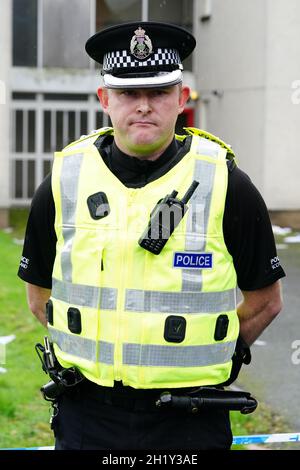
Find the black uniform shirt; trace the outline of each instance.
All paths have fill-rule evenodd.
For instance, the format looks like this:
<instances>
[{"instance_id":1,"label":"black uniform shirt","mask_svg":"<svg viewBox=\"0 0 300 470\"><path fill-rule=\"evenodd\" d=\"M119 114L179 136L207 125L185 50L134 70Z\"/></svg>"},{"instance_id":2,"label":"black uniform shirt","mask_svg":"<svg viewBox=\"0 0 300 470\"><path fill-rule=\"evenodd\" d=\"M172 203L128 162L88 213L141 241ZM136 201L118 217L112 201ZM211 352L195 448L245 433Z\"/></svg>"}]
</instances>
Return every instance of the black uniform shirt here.
<instances>
[{"instance_id":1,"label":"black uniform shirt","mask_svg":"<svg viewBox=\"0 0 300 470\"><path fill-rule=\"evenodd\" d=\"M228 163L229 176L223 223L224 238L228 250L232 256L237 276L239 288L243 290L255 290L271 284L285 275L283 270L276 259L277 255L272 229L267 209L260 194L246 174L234 165ZM52 273L56 250L56 234L54 229L55 209L51 186L51 175L48 175L36 192L33 198L27 226L22 256L18 273L19 277L29 283L42 287L51 289L52 281ZM162 155L156 161L142 160L124 154L116 147L112 136L100 136L95 143L108 167L126 187L141 187L163 175L179 162L189 150L191 138L187 137L183 143L174 140Z\"/></svg>"}]
</instances>

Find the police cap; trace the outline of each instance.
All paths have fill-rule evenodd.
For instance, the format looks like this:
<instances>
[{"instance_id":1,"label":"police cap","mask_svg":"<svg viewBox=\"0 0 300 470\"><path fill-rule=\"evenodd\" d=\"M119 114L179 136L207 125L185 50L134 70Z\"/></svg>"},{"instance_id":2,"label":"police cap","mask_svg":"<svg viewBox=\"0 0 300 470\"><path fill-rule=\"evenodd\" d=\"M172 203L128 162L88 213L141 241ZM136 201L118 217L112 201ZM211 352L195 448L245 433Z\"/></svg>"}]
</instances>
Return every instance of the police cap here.
<instances>
[{"instance_id":1,"label":"police cap","mask_svg":"<svg viewBox=\"0 0 300 470\"><path fill-rule=\"evenodd\" d=\"M85 48L89 56L102 65L102 72L105 88L131 88L164 87L177 84L182 81L182 61L191 54L196 44L195 38L186 30L176 25L159 22L140 22L122 23L111 27L97 33L87 40Z\"/></svg>"}]
</instances>

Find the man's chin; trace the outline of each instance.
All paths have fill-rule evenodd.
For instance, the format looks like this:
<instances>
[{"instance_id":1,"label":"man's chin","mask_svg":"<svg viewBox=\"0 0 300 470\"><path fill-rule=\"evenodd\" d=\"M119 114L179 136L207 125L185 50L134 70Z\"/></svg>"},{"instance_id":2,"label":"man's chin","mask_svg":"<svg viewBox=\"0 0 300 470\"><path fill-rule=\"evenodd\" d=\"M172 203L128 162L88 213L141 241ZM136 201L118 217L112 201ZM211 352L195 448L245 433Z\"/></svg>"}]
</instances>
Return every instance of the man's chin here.
<instances>
[{"instance_id":1,"label":"man's chin","mask_svg":"<svg viewBox=\"0 0 300 470\"><path fill-rule=\"evenodd\" d=\"M164 150L162 149L161 151L161 146L157 147L158 146L151 146L143 147L139 146L137 147L136 147L130 151L129 155L133 156L139 159L140 160L156 160L162 154Z\"/></svg>"},{"instance_id":2,"label":"man's chin","mask_svg":"<svg viewBox=\"0 0 300 470\"><path fill-rule=\"evenodd\" d=\"M161 147L161 144L159 144L157 139L151 139L139 138L141 139L137 139L133 142L132 143L131 147L134 152L141 155L150 155Z\"/></svg>"},{"instance_id":3,"label":"man's chin","mask_svg":"<svg viewBox=\"0 0 300 470\"><path fill-rule=\"evenodd\" d=\"M155 144L159 139L157 135L153 134L153 132L149 132L148 129L140 129L140 132L133 134L131 139L130 139L133 146L146 146L144 147L155 145Z\"/></svg>"}]
</instances>

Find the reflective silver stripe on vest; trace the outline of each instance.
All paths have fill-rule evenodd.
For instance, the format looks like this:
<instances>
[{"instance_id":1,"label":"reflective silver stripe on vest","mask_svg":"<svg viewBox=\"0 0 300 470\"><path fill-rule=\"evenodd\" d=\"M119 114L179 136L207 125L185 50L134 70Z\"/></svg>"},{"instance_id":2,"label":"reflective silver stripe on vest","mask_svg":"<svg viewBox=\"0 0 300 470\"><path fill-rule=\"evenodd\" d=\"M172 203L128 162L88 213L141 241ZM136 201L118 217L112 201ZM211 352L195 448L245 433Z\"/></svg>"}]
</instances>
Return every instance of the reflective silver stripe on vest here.
<instances>
[{"instance_id":1,"label":"reflective silver stripe on vest","mask_svg":"<svg viewBox=\"0 0 300 470\"><path fill-rule=\"evenodd\" d=\"M127 365L176 367L200 367L226 363L230 361L234 352L235 346L235 341L215 344L196 346L176 346L154 345L123 344L123 363Z\"/></svg>"},{"instance_id":2,"label":"reflective silver stripe on vest","mask_svg":"<svg viewBox=\"0 0 300 470\"><path fill-rule=\"evenodd\" d=\"M215 169L215 164L204 161L198 160L195 163L195 168L193 178L200 183L191 199L187 216L186 234L185 243L185 250L188 252L201 252L205 250L205 244L211 201L212 193L214 185ZM201 291L202 287L202 269L182 269L182 291Z\"/></svg>"},{"instance_id":3,"label":"reflective silver stripe on vest","mask_svg":"<svg viewBox=\"0 0 300 470\"><path fill-rule=\"evenodd\" d=\"M78 153L63 158L61 173L61 179L60 183L61 195L62 221L62 232L64 240L64 246L61 255L61 260L62 278L67 281L72 282L72 267L71 256L73 240L75 235L75 219L78 190L78 184L81 166L83 159L83 153Z\"/></svg>"},{"instance_id":4,"label":"reflective silver stripe on vest","mask_svg":"<svg viewBox=\"0 0 300 470\"><path fill-rule=\"evenodd\" d=\"M49 334L52 341L56 343L60 350L68 354L93 362L98 362L106 364L113 364L114 352L114 344L103 341L98 342L99 352L99 360L97 354L96 341L79 336L66 333L55 329L49 326Z\"/></svg>"},{"instance_id":5,"label":"reflective silver stripe on vest","mask_svg":"<svg viewBox=\"0 0 300 470\"><path fill-rule=\"evenodd\" d=\"M125 310L135 312L168 313L173 313L190 314L226 312L235 310L236 306L236 292L234 288L226 291L216 292L169 292L147 291L132 289L126 289Z\"/></svg>"},{"instance_id":6,"label":"reflective silver stripe on vest","mask_svg":"<svg viewBox=\"0 0 300 470\"><path fill-rule=\"evenodd\" d=\"M51 295L55 298L70 304L89 307L97 309L99 308L103 310L116 310L117 302L117 289L113 288L103 287L99 288L94 286L75 284L62 281L52 278L52 290Z\"/></svg>"}]
</instances>

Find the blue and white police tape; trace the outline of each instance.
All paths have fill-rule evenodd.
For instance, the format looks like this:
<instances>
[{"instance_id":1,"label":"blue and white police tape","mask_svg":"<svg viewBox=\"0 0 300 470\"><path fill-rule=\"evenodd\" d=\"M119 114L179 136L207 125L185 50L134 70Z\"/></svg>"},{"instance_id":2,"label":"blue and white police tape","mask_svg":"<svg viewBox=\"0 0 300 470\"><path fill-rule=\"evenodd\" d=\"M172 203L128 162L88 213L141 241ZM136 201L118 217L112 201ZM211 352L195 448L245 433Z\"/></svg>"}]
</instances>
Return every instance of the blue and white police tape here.
<instances>
[{"instance_id":1,"label":"blue and white police tape","mask_svg":"<svg viewBox=\"0 0 300 470\"><path fill-rule=\"evenodd\" d=\"M300 442L300 433L280 433L276 434L265 434L238 436L233 436L233 445L263 444L278 443L289 442Z\"/></svg>"},{"instance_id":2,"label":"blue and white police tape","mask_svg":"<svg viewBox=\"0 0 300 470\"><path fill-rule=\"evenodd\" d=\"M289 433L267 434L248 435L240 436L234 436L232 445L238 445L261 444L281 443L286 442L300 442L300 431L295 433ZM16 448L12 448L0 449L3 450L54 450L54 446L44 446L42 447Z\"/></svg>"}]
</instances>

